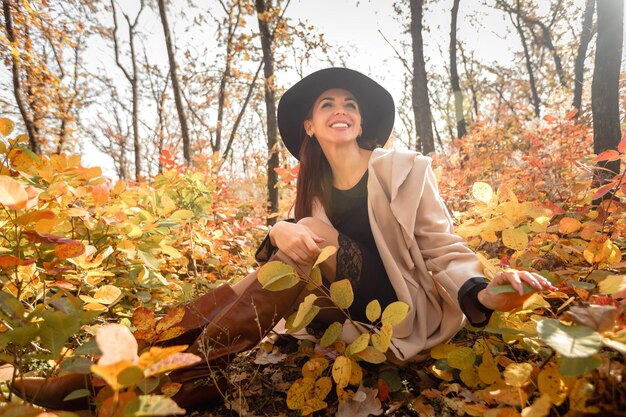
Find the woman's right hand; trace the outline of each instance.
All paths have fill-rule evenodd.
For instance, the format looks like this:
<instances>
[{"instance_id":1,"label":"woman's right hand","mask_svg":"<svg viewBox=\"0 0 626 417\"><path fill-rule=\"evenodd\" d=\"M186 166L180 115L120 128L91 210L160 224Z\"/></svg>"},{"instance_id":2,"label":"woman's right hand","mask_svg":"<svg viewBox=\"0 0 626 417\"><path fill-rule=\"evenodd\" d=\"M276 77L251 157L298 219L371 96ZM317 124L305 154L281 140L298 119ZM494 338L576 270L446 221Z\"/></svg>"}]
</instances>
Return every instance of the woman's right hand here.
<instances>
[{"instance_id":1,"label":"woman's right hand","mask_svg":"<svg viewBox=\"0 0 626 417\"><path fill-rule=\"evenodd\" d=\"M269 233L272 244L280 250L291 259L298 264L305 265L313 263L319 254L320 250L317 244L321 243L325 240L310 230L307 226L300 224L281 221L273 226Z\"/></svg>"}]
</instances>

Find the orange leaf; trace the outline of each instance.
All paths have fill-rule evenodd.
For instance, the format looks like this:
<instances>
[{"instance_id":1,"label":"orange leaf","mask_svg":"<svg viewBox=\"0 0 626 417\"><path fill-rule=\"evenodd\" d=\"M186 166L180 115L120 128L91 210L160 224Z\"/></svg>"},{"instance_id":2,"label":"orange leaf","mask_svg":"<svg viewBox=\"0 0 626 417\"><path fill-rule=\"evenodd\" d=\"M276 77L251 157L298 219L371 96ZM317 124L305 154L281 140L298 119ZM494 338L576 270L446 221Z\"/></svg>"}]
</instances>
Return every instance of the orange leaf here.
<instances>
[{"instance_id":1,"label":"orange leaf","mask_svg":"<svg viewBox=\"0 0 626 417\"><path fill-rule=\"evenodd\" d=\"M185 313L184 307L180 306L167 311L169 312L157 323L155 331L158 333L160 333L168 329L181 322Z\"/></svg>"},{"instance_id":2,"label":"orange leaf","mask_svg":"<svg viewBox=\"0 0 626 417\"><path fill-rule=\"evenodd\" d=\"M578 112L578 109L575 108L568 112L564 118L564 120L569 120L575 117Z\"/></svg>"},{"instance_id":3,"label":"orange leaf","mask_svg":"<svg viewBox=\"0 0 626 417\"><path fill-rule=\"evenodd\" d=\"M378 396L377 394L378 399L382 402L384 402L388 399L389 395L389 389L387 383L382 379L378 379Z\"/></svg>"},{"instance_id":4,"label":"orange leaf","mask_svg":"<svg viewBox=\"0 0 626 417\"><path fill-rule=\"evenodd\" d=\"M564 217L559 223L559 232L563 234L567 234L572 233L580 229L582 225L581 224L579 220L572 218L568 217Z\"/></svg>"},{"instance_id":5,"label":"orange leaf","mask_svg":"<svg viewBox=\"0 0 626 417\"><path fill-rule=\"evenodd\" d=\"M192 353L174 353L160 361L146 368L144 372L146 377L153 376L162 373L196 364L202 361L202 358Z\"/></svg>"},{"instance_id":6,"label":"orange leaf","mask_svg":"<svg viewBox=\"0 0 626 417\"><path fill-rule=\"evenodd\" d=\"M603 186L599 187L592 197L594 200L602 198L605 195L612 189L615 187L614 181L609 183Z\"/></svg>"},{"instance_id":7,"label":"orange leaf","mask_svg":"<svg viewBox=\"0 0 626 417\"><path fill-rule=\"evenodd\" d=\"M15 210L25 208L28 200L28 195L25 189L21 184L10 177L4 175L0 175L0 203L10 209Z\"/></svg>"},{"instance_id":8,"label":"orange leaf","mask_svg":"<svg viewBox=\"0 0 626 417\"><path fill-rule=\"evenodd\" d=\"M156 322L153 311L145 307L138 307L134 312L131 320L134 327L139 331L151 331L154 336L154 330L156 326Z\"/></svg>"},{"instance_id":9,"label":"orange leaf","mask_svg":"<svg viewBox=\"0 0 626 417\"><path fill-rule=\"evenodd\" d=\"M546 115L542 118L547 122L550 123L554 123L559 120L554 116L550 115Z\"/></svg>"},{"instance_id":10,"label":"orange leaf","mask_svg":"<svg viewBox=\"0 0 626 417\"><path fill-rule=\"evenodd\" d=\"M607 161L615 161L619 159L620 159L620 154L618 151L610 149L605 151L600 154L593 160L594 162Z\"/></svg>"},{"instance_id":11,"label":"orange leaf","mask_svg":"<svg viewBox=\"0 0 626 417\"><path fill-rule=\"evenodd\" d=\"M7 267L28 265L33 263L36 261L34 258L26 259L22 259L14 256L8 255L2 255L0 258L0 268L7 268Z\"/></svg>"},{"instance_id":12,"label":"orange leaf","mask_svg":"<svg viewBox=\"0 0 626 417\"><path fill-rule=\"evenodd\" d=\"M81 242L72 243L60 244L56 246L55 251L57 257L61 259L65 259L74 258L81 255L85 252L85 247Z\"/></svg>"}]
</instances>

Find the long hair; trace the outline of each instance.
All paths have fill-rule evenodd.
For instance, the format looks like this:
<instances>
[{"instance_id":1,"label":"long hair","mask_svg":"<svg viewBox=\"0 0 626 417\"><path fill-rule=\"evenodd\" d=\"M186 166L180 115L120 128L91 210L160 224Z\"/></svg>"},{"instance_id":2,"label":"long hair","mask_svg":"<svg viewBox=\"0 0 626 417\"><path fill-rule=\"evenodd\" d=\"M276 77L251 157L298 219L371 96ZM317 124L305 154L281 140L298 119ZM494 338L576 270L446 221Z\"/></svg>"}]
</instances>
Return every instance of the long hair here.
<instances>
[{"instance_id":1,"label":"long hair","mask_svg":"<svg viewBox=\"0 0 626 417\"><path fill-rule=\"evenodd\" d=\"M332 185L332 173L328 162L316 138L310 137L303 132L304 139L301 146L300 153L300 166L297 179L295 210L295 215L296 221L312 215L313 203L316 199L321 203L324 210L328 213L329 198Z\"/></svg>"}]
</instances>

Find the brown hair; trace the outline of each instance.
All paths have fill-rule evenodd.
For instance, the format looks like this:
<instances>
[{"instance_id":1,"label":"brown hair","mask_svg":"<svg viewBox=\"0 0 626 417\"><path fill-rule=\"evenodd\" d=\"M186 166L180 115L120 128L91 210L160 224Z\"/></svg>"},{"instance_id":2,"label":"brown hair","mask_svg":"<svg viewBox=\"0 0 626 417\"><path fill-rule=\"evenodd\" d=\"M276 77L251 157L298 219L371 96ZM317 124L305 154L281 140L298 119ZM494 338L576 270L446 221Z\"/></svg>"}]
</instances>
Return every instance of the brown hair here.
<instances>
[{"instance_id":1,"label":"brown hair","mask_svg":"<svg viewBox=\"0 0 626 417\"><path fill-rule=\"evenodd\" d=\"M313 202L316 198L321 204L324 209L328 214L328 207L330 191L332 186L332 173L328 162L315 136L311 137L302 132L304 138L300 150L300 166L297 179L296 197L295 206L295 217L297 221L305 217L312 216Z\"/></svg>"}]
</instances>

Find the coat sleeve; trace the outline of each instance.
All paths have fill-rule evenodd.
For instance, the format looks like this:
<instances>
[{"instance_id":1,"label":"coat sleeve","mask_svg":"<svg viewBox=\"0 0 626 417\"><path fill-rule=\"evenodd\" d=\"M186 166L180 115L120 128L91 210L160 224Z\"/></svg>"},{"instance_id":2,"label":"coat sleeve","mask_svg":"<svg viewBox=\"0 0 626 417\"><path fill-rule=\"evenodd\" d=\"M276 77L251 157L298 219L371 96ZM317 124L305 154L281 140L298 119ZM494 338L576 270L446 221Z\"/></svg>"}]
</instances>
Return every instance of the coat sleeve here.
<instances>
[{"instance_id":1,"label":"coat sleeve","mask_svg":"<svg viewBox=\"0 0 626 417\"><path fill-rule=\"evenodd\" d=\"M454 233L453 223L450 215L439 193L436 178L431 167L428 163L424 173L424 183L421 197L417 209L414 232L416 242L427 268L432 274L433 278L441 283L459 303L460 307L473 324L482 324L487 317L488 312L481 308L476 296L477 292L485 286L481 264L474 252L469 248L463 238Z\"/></svg>"}]
</instances>

